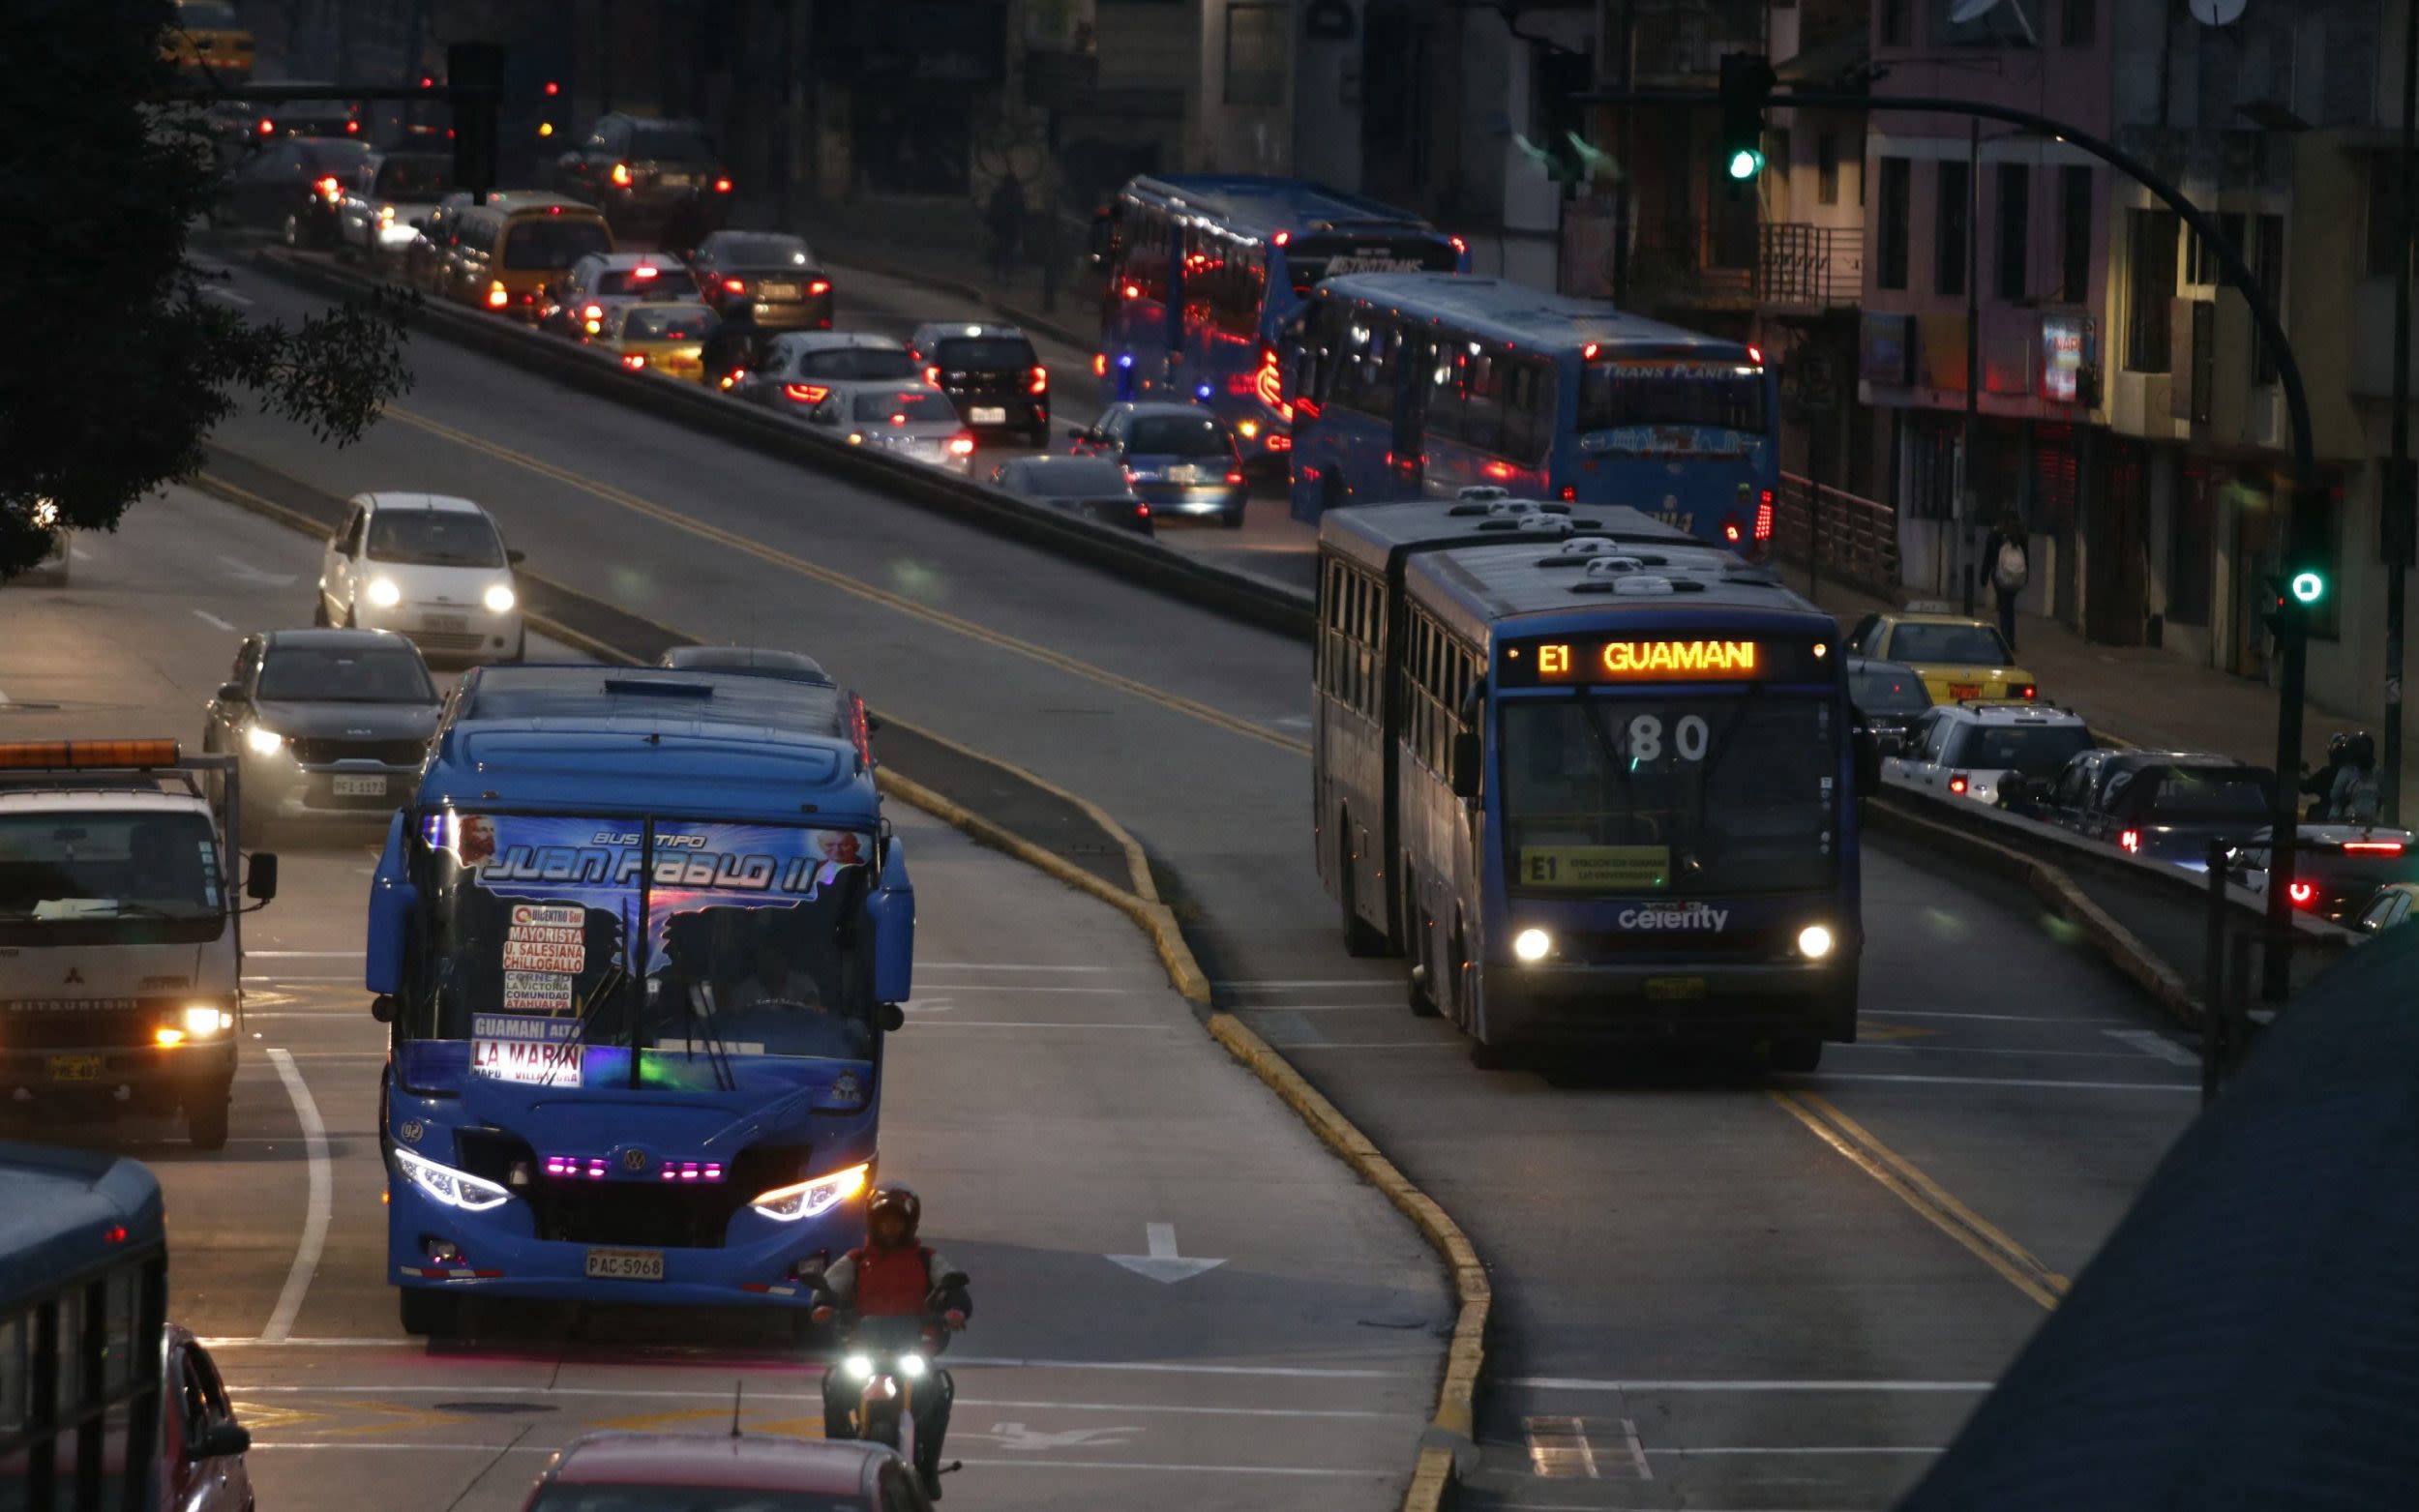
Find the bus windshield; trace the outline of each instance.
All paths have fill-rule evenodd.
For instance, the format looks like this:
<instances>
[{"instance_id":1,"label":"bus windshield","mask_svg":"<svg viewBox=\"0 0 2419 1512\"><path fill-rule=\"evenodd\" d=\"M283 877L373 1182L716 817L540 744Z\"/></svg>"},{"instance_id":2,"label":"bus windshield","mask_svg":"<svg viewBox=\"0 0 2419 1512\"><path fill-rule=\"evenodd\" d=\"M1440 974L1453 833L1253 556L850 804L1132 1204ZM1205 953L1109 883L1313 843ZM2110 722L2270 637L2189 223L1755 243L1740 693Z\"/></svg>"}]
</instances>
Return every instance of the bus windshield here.
<instances>
[{"instance_id":1,"label":"bus windshield","mask_svg":"<svg viewBox=\"0 0 2419 1512\"><path fill-rule=\"evenodd\" d=\"M642 890L639 860L643 824L632 819L448 813L426 817L415 852L425 904L423 968L399 1022L412 1037L472 1041L472 1071L517 1081L555 1082L562 1059L545 1047L630 1044L634 1019L643 1048L751 1056L869 1059L873 1049L870 932L859 927L869 888L873 837L861 830L658 819L651 883ZM630 959L644 917L642 964Z\"/></svg>"},{"instance_id":2,"label":"bus windshield","mask_svg":"<svg viewBox=\"0 0 2419 1512\"><path fill-rule=\"evenodd\" d=\"M1508 701L1501 714L1499 759L1508 872L1516 888L1585 888L1595 892L1705 897L1823 888L1837 876L1837 720L1829 699L1749 694L1744 696L1527 698Z\"/></svg>"}]
</instances>

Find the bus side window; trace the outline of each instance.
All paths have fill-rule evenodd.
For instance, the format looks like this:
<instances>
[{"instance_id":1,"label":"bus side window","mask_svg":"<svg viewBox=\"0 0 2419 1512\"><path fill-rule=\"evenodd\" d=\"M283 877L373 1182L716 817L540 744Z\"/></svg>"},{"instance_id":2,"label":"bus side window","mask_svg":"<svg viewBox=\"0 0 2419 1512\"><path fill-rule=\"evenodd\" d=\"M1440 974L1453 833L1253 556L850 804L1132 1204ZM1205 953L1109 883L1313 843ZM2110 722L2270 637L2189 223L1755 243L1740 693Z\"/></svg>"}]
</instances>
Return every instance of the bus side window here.
<instances>
[{"instance_id":1,"label":"bus side window","mask_svg":"<svg viewBox=\"0 0 2419 1512\"><path fill-rule=\"evenodd\" d=\"M1549 459L1557 430L1555 369L1549 363L1524 359L1512 365L1507 376L1503 418L1504 435L1502 449L1505 456L1525 465L1541 465Z\"/></svg>"},{"instance_id":2,"label":"bus side window","mask_svg":"<svg viewBox=\"0 0 2419 1512\"><path fill-rule=\"evenodd\" d=\"M1468 443L1482 451L1500 455L1508 452L1505 416L1504 391L1507 366L1494 352L1483 350L1470 359L1465 394L1464 428Z\"/></svg>"},{"instance_id":3,"label":"bus side window","mask_svg":"<svg viewBox=\"0 0 2419 1512\"><path fill-rule=\"evenodd\" d=\"M1468 440L1463 422L1463 389L1470 363L1466 341L1451 332L1440 333L1441 343L1431 368L1426 398L1424 431L1433 438L1459 442Z\"/></svg>"}]
</instances>

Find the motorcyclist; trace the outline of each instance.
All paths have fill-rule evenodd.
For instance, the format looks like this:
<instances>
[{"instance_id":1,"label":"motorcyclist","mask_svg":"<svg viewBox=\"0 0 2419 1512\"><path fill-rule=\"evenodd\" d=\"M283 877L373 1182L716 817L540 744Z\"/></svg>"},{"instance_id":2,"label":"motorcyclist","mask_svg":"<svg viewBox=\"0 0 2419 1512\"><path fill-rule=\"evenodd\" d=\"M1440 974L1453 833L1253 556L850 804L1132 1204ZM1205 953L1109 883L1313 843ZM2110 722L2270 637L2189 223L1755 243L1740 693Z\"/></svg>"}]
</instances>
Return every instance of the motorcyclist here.
<instances>
[{"instance_id":1,"label":"motorcyclist","mask_svg":"<svg viewBox=\"0 0 2419 1512\"><path fill-rule=\"evenodd\" d=\"M920 1319L934 1354L946 1347L948 1334L965 1328L972 1308L963 1275L936 1251L919 1243L920 1199L907 1187L888 1182L877 1187L867 1201L868 1242L830 1265L822 1274L813 1316L818 1322L838 1319L851 1328L858 1319L884 1318ZM915 1422L915 1467L928 1496L939 1500L941 1454L954 1398L954 1382L948 1372L937 1367L912 1392L911 1408ZM822 1379L826 1438L851 1438L856 1384L831 1369Z\"/></svg>"},{"instance_id":2,"label":"motorcyclist","mask_svg":"<svg viewBox=\"0 0 2419 1512\"><path fill-rule=\"evenodd\" d=\"M2355 731L2346 742L2344 758L2329 791L2325 817L2340 823L2374 824L2380 812L2380 790L2375 772L2376 758L2374 738L2366 731Z\"/></svg>"},{"instance_id":3,"label":"motorcyclist","mask_svg":"<svg viewBox=\"0 0 2419 1512\"><path fill-rule=\"evenodd\" d=\"M2350 745L2350 735L2340 731L2329 738L2326 766L2314 772L2305 771L2299 786L2300 792L2319 800L2319 815L2323 817L2332 801L2337 782L2346 762Z\"/></svg>"},{"instance_id":4,"label":"motorcyclist","mask_svg":"<svg viewBox=\"0 0 2419 1512\"><path fill-rule=\"evenodd\" d=\"M702 353L702 371L710 384L719 385L735 373L742 376L756 367L761 355L763 333L755 320L752 306L743 300L731 303L725 314L704 341Z\"/></svg>"}]
</instances>

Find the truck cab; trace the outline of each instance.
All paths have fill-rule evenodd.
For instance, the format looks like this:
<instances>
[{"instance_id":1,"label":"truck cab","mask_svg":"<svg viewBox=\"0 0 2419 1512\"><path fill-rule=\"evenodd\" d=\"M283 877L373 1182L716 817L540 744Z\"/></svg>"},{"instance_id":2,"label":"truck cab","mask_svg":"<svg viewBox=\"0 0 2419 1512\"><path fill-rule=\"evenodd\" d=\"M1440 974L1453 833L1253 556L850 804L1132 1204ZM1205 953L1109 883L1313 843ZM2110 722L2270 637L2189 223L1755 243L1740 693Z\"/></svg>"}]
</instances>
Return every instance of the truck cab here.
<instances>
[{"instance_id":1,"label":"truck cab","mask_svg":"<svg viewBox=\"0 0 2419 1512\"><path fill-rule=\"evenodd\" d=\"M241 915L234 819L240 777L228 756L184 756L173 739L0 743L0 1109L45 1122L180 1113L195 1147L216 1150L226 1141L242 1009ZM277 891L276 856L254 854L240 893L264 904Z\"/></svg>"}]
</instances>

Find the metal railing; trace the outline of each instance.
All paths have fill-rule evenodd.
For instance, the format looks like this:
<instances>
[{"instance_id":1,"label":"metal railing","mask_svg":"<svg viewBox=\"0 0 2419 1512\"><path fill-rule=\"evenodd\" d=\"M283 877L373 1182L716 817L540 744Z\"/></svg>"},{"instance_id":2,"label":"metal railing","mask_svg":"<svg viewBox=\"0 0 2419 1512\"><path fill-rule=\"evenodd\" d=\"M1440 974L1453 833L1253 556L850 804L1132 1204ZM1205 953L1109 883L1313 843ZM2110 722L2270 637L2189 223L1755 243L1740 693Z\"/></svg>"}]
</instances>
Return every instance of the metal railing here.
<instances>
[{"instance_id":1,"label":"metal railing","mask_svg":"<svg viewBox=\"0 0 2419 1512\"><path fill-rule=\"evenodd\" d=\"M1864 239L1862 226L1831 226L1795 222L1767 223L1760 227L1755 297L1760 304L1820 309L1859 305L1864 282Z\"/></svg>"},{"instance_id":2,"label":"metal railing","mask_svg":"<svg viewBox=\"0 0 2419 1512\"><path fill-rule=\"evenodd\" d=\"M1827 487L1818 487L1807 478L1783 472L1776 499L1773 546L1777 555L1799 566L1815 565L1824 576L1880 597L1895 598L1900 584L1900 561L1896 513L1890 505Z\"/></svg>"},{"instance_id":3,"label":"metal railing","mask_svg":"<svg viewBox=\"0 0 2419 1512\"><path fill-rule=\"evenodd\" d=\"M1635 74L1640 83L1717 74L1723 52L1763 52L1765 42L1765 0L1639 0L1635 22Z\"/></svg>"},{"instance_id":4,"label":"metal railing","mask_svg":"<svg viewBox=\"0 0 2419 1512\"><path fill-rule=\"evenodd\" d=\"M1637 226L1632 253L1632 305L1641 309L1677 305L1799 310L1852 308L1861 302L1864 275L1864 239L1861 227L1790 222L1726 224L1694 218L1646 218ZM1598 268L1600 282L1608 291L1612 245L1609 208L1566 217L1566 249L1570 264Z\"/></svg>"}]
</instances>

